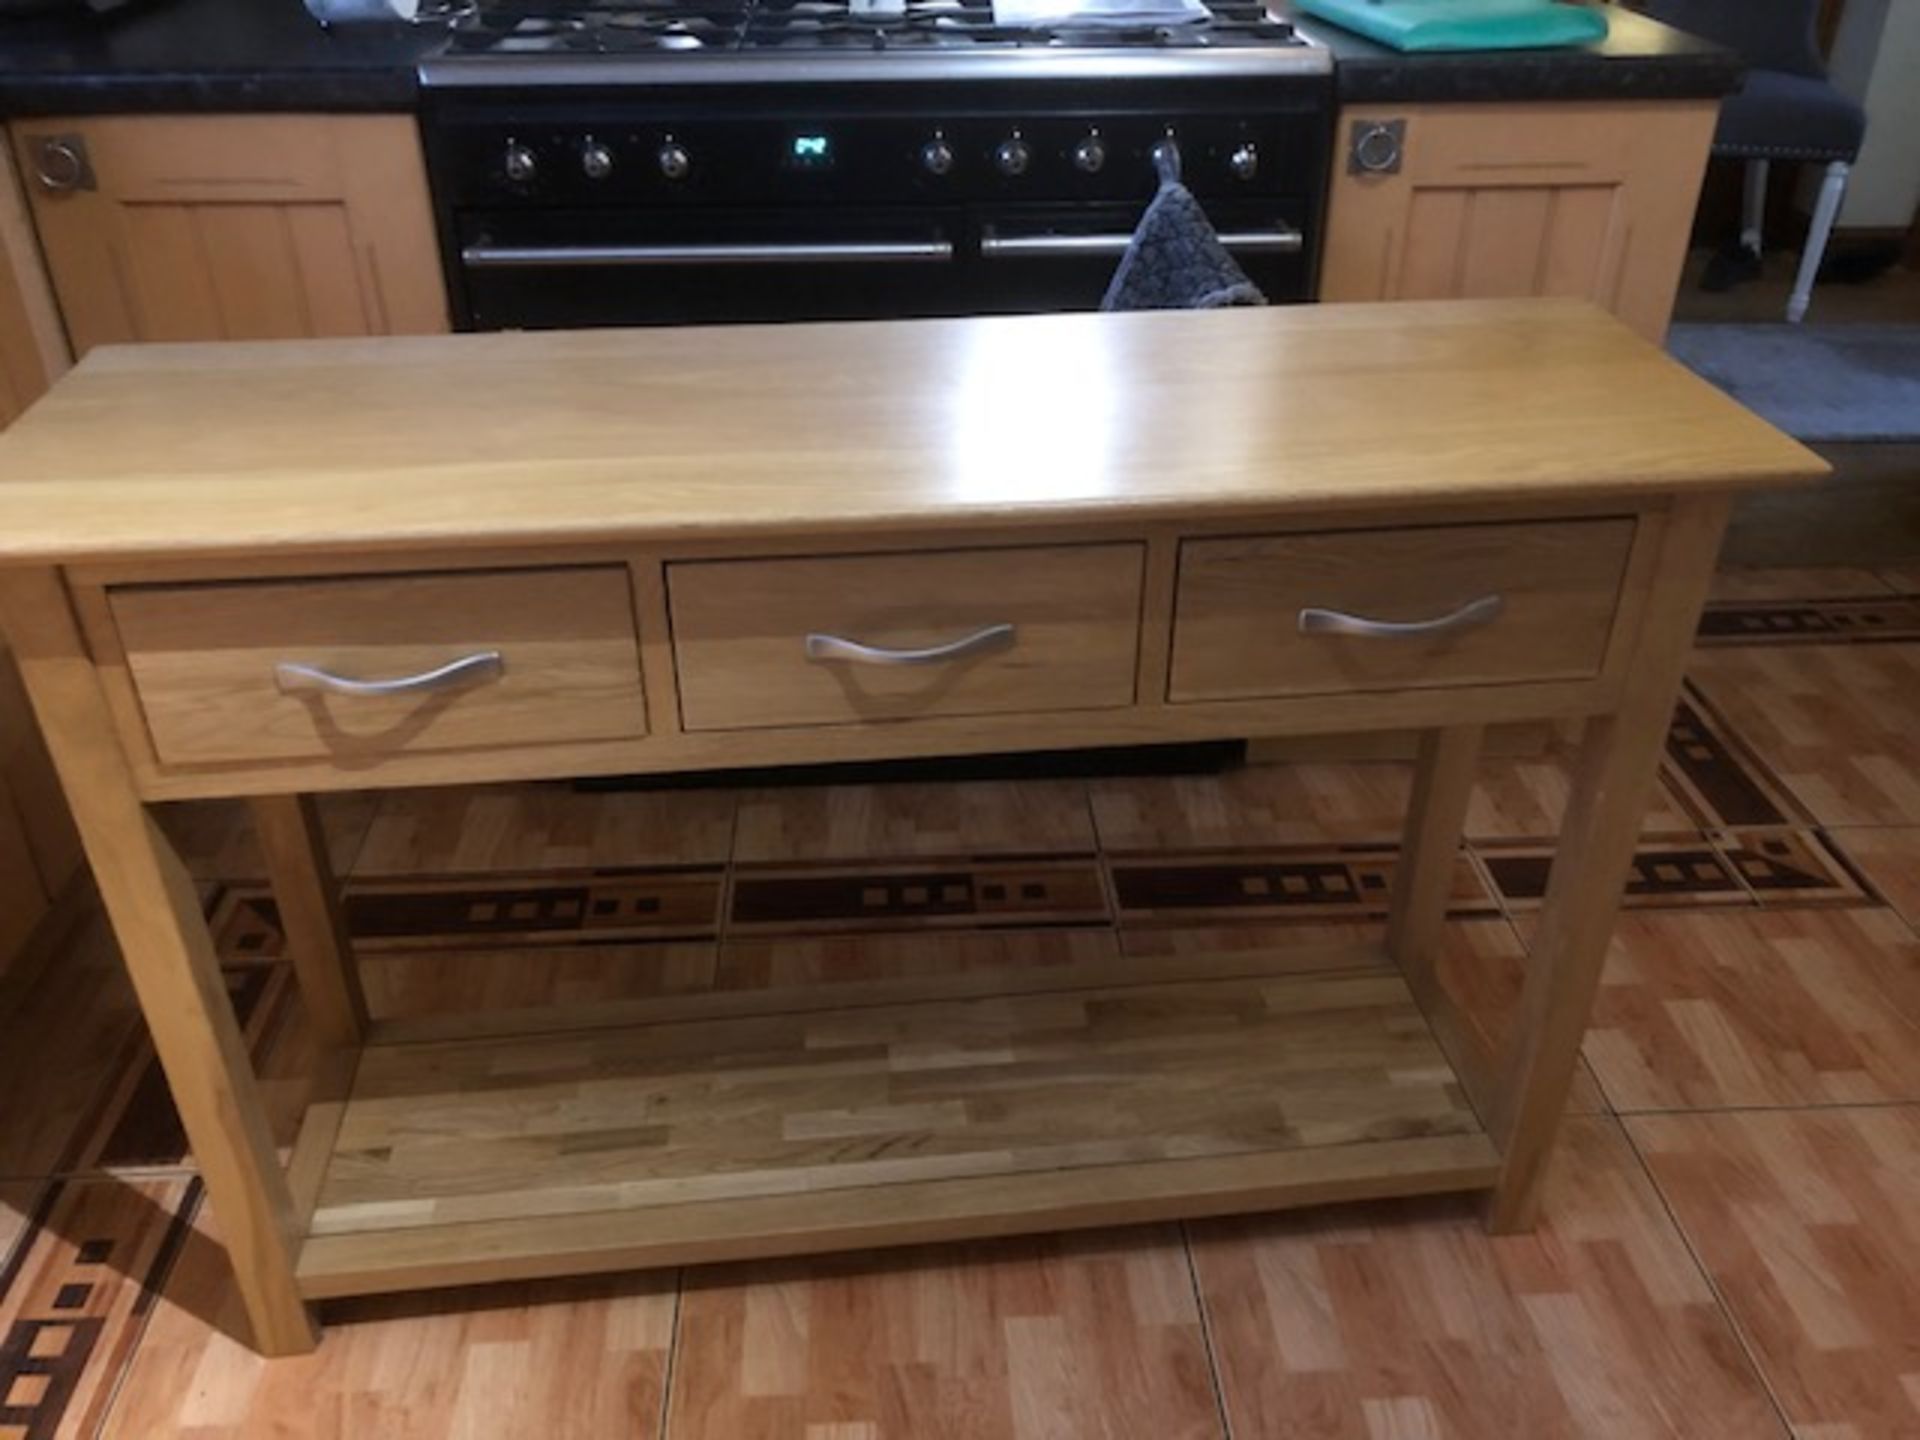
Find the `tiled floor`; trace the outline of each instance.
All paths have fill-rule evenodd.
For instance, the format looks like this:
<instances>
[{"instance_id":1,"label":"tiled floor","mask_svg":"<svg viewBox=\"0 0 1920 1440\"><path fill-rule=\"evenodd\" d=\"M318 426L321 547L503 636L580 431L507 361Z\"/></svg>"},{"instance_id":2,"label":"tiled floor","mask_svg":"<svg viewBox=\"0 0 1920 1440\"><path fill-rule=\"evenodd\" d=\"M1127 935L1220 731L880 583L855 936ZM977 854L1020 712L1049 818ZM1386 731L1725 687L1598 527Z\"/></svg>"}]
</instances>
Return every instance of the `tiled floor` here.
<instances>
[{"instance_id":1,"label":"tiled floor","mask_svg":"<svg viewBox=\"0 0 1920 1440\"><path fill-rule=\"evenodd\" d=\"M1490 1241L1465 1200L1434 1201L334 1305L318 1355L268 1365L246 1350L218 1238L104 928L84 922L0 1022L0 1440L64 1437L671 1437L675 1440L1161 1437L1705 1437L1852 1440L1920 1434L1920 707L1920 570L1737 573L1723 578L1677 718L1538 1233ZM1151 967L1197 953L1347 938L1380 925L1407 767L1383 763L1255 768L1211 776L596 793L560 787L329 800L328 819L376 1009L386 1014L917 979L953 987ZM1544 754L1486 761L1459 870L1442 973L1491 1042L1515 1000L1565 788L1562 736ZM233 812L202 807L169 816L200 880L282 1141L296 1128L311 1054L249 838Z\"/></svg>"}]
</instances>

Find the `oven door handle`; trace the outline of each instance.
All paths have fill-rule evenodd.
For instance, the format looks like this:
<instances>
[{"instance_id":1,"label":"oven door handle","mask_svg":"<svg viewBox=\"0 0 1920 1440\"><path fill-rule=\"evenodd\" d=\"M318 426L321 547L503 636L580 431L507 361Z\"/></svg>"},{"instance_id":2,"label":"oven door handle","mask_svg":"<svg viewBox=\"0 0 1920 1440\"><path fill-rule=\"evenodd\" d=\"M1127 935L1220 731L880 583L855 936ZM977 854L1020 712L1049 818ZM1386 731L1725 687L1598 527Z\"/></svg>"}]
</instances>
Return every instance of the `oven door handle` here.
<instances>
[{"instance_id":1,"label":"oven door handle","mask_svg":"<svg viewBox=\"0 0 1920 1440\"><path fill-rule=\"evenodd\" d=\"M981 255L988 259L1117 257L1124 252L1132 239L1131 233L1004 235L987 228L979 241ZM1221 231L1218 238L1227 249L1244 253L1289 254L1301 252L1305 241L1299 229L1281 225L1271 230Z\"/></svg>"},{"instance_id":2,"label":"oven door handle","mask_svg":"<svg viewBox=\"0 0 1920 1440\"><path fill-rule=\"evenodd\" d=\"M948 240L890 241L538 246L469 245L461 253L465 267L477 269L532 269L578 267L680 267L684 266L864 263L946 263L954 258L954 245Z\"/></svg>"}]
</instances>

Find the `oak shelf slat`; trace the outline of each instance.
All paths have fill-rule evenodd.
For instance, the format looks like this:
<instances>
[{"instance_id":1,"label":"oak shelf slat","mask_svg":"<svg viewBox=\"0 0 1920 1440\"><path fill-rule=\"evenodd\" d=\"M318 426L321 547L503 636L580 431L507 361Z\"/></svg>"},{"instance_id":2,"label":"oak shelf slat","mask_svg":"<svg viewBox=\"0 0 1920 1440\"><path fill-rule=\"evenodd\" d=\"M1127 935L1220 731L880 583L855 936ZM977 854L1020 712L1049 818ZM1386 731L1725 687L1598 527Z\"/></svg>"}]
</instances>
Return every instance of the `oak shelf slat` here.
<instances>
[{"instance_id":1,"label":"oak shelf slat","mask_svg":"<svg viewBox=\"0 0 1920 1440\"><path fill-rule=\"evenodd\" d=\"M644 1025L621 1029L368 1046L338 1125L296 1271L309 1298L630 1267L1005 1234L1488 1186L1499 1158L1400 975L1382 970L1173 982Z\"/></svg>"}]
</instances>

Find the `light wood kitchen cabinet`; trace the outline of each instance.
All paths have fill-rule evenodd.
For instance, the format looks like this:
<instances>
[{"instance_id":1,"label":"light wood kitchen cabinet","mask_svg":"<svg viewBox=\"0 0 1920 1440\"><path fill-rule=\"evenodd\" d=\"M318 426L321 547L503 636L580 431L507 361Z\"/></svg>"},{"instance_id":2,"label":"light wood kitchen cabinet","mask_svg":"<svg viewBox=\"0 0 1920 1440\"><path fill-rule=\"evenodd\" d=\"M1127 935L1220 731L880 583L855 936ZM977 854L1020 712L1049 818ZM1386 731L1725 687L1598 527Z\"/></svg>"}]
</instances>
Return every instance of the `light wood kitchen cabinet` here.
<instances>
[{"instance_id":1,"label":"light wood kitchen cabinet","mask_svg":"<svg viewBox=\"0 0 1920 1440\"><path fill-rule=\"evenodd\" d=\"M0 429L9 424L71 365L71 355L45 270L25 198L10 154L0 148Z\"/></svg>"},{"instance_id":2,"label":"light wood kitchen cabinet","mask_svg":"<svg viewBox=\"0 0 1920 1440\"><path fill-rule=\"evenodd\" d=\"M12 146L74 354L114 342L343 336L444 332L446 305L417 128L406 116L137 116L19 121L10 126Z\"/></svg>"},{"instance_id":3,"label":"light wood kitchen cabinet","mask_svg":"<svg viewBox=\"0 0 1920 1440\"><path fill-rule=\"evenodd\" d=\"M1716 101L1395 105L1348 108L1341 113L1319 297L1325 301L1571 296L1595 300L1655 342L1664 340L1717 114Z\"/></svg>"}]
</instances>

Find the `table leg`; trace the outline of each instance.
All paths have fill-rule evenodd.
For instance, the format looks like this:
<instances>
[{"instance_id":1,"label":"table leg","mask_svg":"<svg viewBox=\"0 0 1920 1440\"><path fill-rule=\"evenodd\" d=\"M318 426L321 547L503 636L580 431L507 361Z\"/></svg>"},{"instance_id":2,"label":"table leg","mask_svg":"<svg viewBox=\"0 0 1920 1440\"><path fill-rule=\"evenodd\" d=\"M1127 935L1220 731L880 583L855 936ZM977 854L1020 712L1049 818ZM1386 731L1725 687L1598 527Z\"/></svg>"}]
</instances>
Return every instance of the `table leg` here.
<instances>
[{"instance_id":1,"label":"table leg","mask_svg":"<svg viewBox=\"0 0 1920 1440\"><path fill-rule=\"evenodd\" d=\"M1416 998L1428 1006L1438 985L1435 968L1443 923L1483 737L1480 725L1437 728L1421 734L1413 789L1391 901L1387 935L1388 947Z\"/></svg>"},{"instance_id":2,"label":"table leg","mask_svg":"<svg viewBox=\"0 0 1920 1440\"><path fill-rule=\"evenodd\" d=\"M1575 768L1575 780L1532 945L1514 1037L1491 1129L1503 1155L1503 1172L1491 1198L1487 1227L1496 1233L1524 1231L1533 1225L1544 1175L1575 1070L1649 794L1669 732L1674 701L1688 659L1729 507L1723 498L1677 502L1669 513L1631 670L1617 711L1588 721Z\"/></svg>"},{"instance_id":3,"label":"table leg","mask_svg":"<svg viewBox=\"0 0 1920 1440\"><path fill-rule=\"evenodd\" d=\"M250 802L257 832L266 859L285 945L318 1039L327 1048L346 1048L363 1042L368 1014L358 971L346 929L322 821L311 795L257 797Z\"/></svg>"},{"instance_id":4,"label":"table leg","mask_svg":"<svg viewBox=\"0 0 1920 1440\"><path fill-rule=\"evenodd\" d=\"M57 572L43 570L0 572L0 608L197 1164L220 1225L259 1351L272 1356L313 1350L318 1332L296 1285L292 1205L245 1044L232 1010L193 881L140 799L100 685Z\"/></svg>"}]
</instances>

